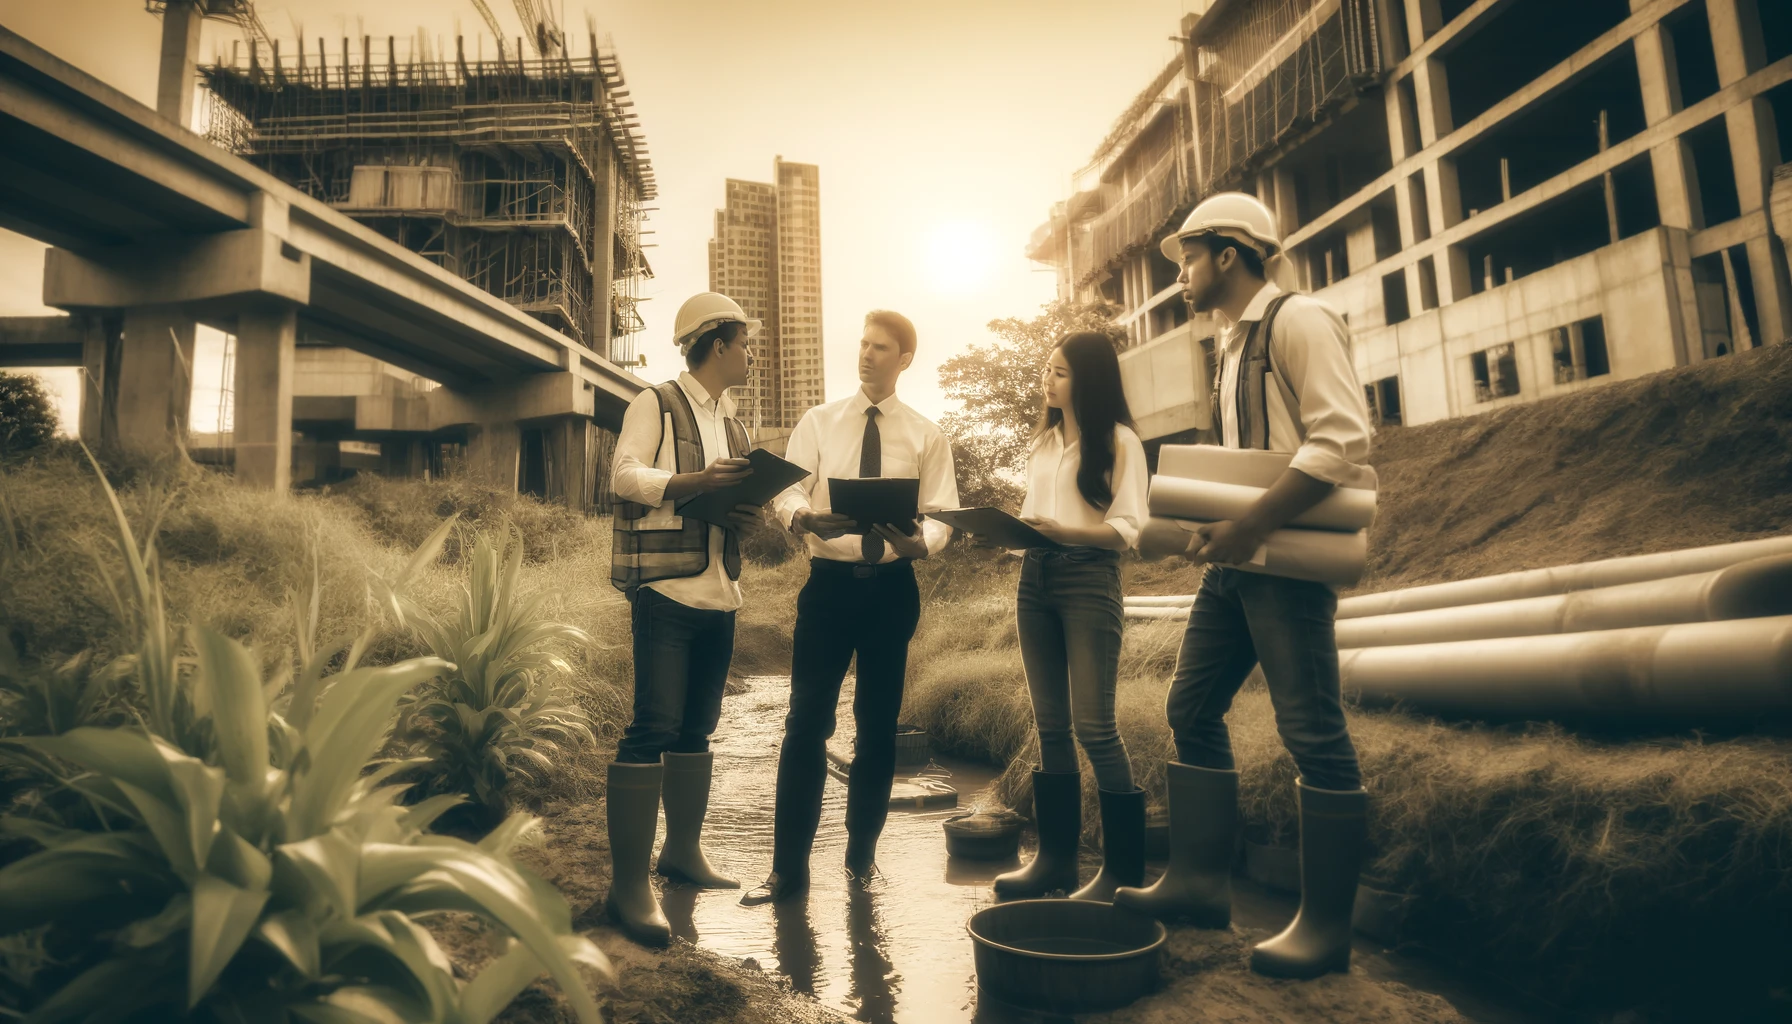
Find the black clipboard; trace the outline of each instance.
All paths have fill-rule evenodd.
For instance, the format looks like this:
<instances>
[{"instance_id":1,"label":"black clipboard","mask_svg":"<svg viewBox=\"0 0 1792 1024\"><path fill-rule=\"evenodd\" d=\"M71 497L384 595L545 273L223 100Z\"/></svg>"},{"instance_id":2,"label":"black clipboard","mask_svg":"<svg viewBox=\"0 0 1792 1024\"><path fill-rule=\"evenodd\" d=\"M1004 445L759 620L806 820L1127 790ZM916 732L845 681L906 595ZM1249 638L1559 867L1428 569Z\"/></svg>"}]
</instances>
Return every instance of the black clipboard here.
<instances>
[{"instance_id":1,"label":"black clipboard","mask_svg":"<svg viewBox=\"0 0 1792 1024\"><path fill-rule=\"evenodd\" d=\"M739 504L762 506L792 484L810 475L808 471L764 449L754 449L746 456L754 472L743 481L721 489L691 498L677 508L678 515L691 517L722 526L735 526L728 514Z\"/></svg>"},{"instance_id":2,"label":"black clipboard","mask_svg":"<svg viewBox=\"0 0 1792 1024\"><path fill-rule=\"evenodd\" d=\"M1048 538L1031 525L1001 509L990 507L972 507L927 512L928 517L942 522L956 529L976 536L998 547L1009 549L1043 548L1056 550L1064 548L1061 544Z\"/></svg>"},{"instance_id":3,"label":"black clipboard","mask_svg":"<svg viewBox=\"0 0 1792 1024\"><path fill-rule=\"evenodd\" d=\"M906 535L913 532L918 513L919 479L911 477L880 478L829 478L831 513L851 518L856 525L849 533L863 534L873 525L891 525Z\"/></svg>"}]
</instances>

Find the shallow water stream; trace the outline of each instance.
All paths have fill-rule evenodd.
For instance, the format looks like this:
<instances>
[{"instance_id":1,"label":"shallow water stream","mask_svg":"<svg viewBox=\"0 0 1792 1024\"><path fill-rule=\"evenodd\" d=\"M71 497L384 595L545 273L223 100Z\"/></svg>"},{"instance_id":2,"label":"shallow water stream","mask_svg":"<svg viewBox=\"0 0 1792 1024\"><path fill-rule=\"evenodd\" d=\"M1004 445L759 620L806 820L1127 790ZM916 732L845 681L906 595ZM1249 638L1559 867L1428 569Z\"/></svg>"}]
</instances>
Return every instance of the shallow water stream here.
<instances>
[{"instance_id":1,"label":"shallow water stream","mask_svg":"<svg viewBox=\"0 0 1792 1024\"><path fill-rule=\"evenodd\" d=\"M788 979L794 987L859 1020L911 1024L951 1024L971 1021L976 1009L972 948L964 923L974 911L993 902L990 880L1016 863L948 863L941 824L946 817L972 809L997 773L994 768L935 756L960 794L956 810L892 810L877 852L882 877L865 887L849 886L843 872L845 784L830 776L812 862L813 885L806 899L753 908L739 907L740 891L704 891L689 887L666 887L661 900L676 934L731 960L749 960ZM705 839L707 854L750 887L763 879L770 866L776 769L789 684L787 677L751 677L745 691L726 698L715 742L715 780ZM841 700L840 726L831 745L839 751L851 750L851 679ZM898 783L917 769L898 769Z\"/></svg>"}]
</instances>

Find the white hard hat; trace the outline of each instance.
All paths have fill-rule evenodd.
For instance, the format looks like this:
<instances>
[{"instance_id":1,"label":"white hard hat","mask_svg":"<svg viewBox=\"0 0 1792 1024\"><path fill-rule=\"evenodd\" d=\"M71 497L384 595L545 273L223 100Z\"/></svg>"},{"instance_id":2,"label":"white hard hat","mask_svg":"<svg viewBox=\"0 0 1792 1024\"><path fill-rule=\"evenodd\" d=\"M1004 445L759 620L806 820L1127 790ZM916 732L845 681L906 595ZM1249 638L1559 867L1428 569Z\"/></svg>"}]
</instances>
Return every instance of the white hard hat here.
<instances>
[{"instance_id":1,"label":"white hard hat","mask_svg":"<svg viewBox=\"0 0 1792 1024\"><path fill-rule=\"evenodd\" d=\"M738 303L719 292L704 292L691 297L680 306L675 321L674 340L682 350L687 350L704 331L724 322L738 322L746 325L750 336L756 334L763 324L760 320L748 318Z\"/></svg>"},{"instance_id":2,"label":"white hard hat","mask_svg":"<svg viewBox=\"0 0 1792 1024\"><path fill-rule=\"evenodd\" d=\"M1202 201L1190 212L1177 232L1161 240L1160 251L1173 263L1182 264L1182 243L1185 238L1210 233L1216 233L1251 247L1260 258L1267 259L1280 251L1281 245L1274 215L1265 204L1255 197L1241 192L1227 192L1216 194Z\"/></svg>"}]
</instances>

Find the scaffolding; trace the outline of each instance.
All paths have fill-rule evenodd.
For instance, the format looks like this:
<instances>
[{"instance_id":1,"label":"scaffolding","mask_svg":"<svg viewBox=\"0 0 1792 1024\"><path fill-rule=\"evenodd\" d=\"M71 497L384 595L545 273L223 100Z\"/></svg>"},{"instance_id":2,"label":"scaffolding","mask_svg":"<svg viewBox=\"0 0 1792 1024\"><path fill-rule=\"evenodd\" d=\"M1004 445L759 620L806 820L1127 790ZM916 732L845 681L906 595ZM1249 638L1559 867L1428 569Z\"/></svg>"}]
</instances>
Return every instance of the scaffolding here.
<instances>
[{"instance_id":1,"label":"scaffolding","mask_svg":"<svg viewBox=\"0 0 1792 1024\"><path fill-rule=\"evenodd\" d=\"M510 52L500 43L496 59L467 55L465 41L457 37L453 59L444 59L420 36L401 60L397 39L387 36L382 55L368 35L332 51L321 37L311 49L302 40L283 54L280 40L235 42L229 56L199 69L207 91L207 132L209 139L588 346L607 338L606 356L621 364L633 363L632 333L641 330L636 282L651 272L641 248L641 218L657 190L645 140L616 55L599 45L594 31L584 58L550 46L525 60L521 38Z\"/></svg>"},{"instance_id":2,"label":"scaffolding","mask_svg":"<svg viewBox=\"0 0 1792 1024\"><path fill-rule=\"evenodd\" d=\"M1357 94L1373 85L1385 72L1375 0L1244 0L1216 4L1197 25L1190 41L1198 48L1198 71L1195 92L1201 194L1238 187L1281 146L1323 122Z\"/></svg>"}]
</instances>

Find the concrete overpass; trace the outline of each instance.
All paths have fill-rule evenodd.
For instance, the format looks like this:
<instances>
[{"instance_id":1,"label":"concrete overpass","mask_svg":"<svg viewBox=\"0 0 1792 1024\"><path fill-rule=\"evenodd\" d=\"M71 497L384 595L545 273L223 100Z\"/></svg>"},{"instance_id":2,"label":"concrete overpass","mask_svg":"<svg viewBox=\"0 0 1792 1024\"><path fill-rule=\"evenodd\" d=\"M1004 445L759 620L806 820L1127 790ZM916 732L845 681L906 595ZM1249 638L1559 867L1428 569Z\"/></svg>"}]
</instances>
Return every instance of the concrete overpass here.
<instances>
[{"instance_id":1,"label":"concrete overpass","mask_svg":"<svg viewBox=\"0 0 1792 1024\"><path fill-rule=\"evenodd\" d=\"M0 25L0 226L51 244L45 265L44 303L81 315L64 325L22 321L0 335L0 365L83 365L89 373L81 425L104 443L151 452L172 449L185 430L195 323L205 323L237 335L235 423L237 474L254 485L282 490L290 484L294 347L301 341L344 346L438 381L444 386L389 429L440 429L465 428L469 465L495 482L515 484L521 423L549 426L565 470L558 488L570 496L591 494L590 428L618 429L624 408L645 384L584 346L186 130L199 12L193 4L170 4L165 30L161 113L143 106ZM379 430L379 408L369 408L364 429Z\"/></svg>"}]
</instances>

